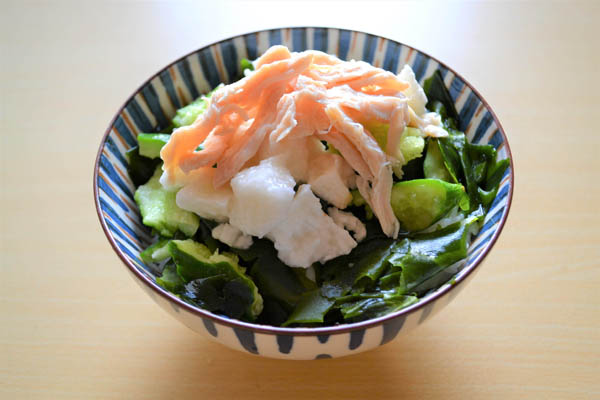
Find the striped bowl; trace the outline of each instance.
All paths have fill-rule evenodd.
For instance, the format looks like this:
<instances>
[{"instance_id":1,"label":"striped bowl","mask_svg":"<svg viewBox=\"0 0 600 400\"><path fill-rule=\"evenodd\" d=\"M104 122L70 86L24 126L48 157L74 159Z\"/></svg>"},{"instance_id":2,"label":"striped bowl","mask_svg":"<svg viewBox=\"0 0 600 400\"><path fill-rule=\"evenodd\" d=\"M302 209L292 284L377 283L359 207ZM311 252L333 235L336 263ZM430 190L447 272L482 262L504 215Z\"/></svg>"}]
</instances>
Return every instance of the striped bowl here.
<instances>
[{"instance_id":1,"label":"striped bowl","mask_svg":"<svg viewBox=\"0 0 600 400\"><path fill-rule=\"evenodd\" d=\"M441 62L411 47L395 41L365 33L340 29L307 27L266 30L233 37L199 49L173 62L146 81L117 112L102 139L95 164L94 177L94 199L101 225L110 243L136 281L149 296L165 310L194 331L234 349L262 356L286 359L315 359L337 357L359 353L387 343L401 334L424 322L450 302L474 275L475 271L493 246L505 223L510 207L514 182L512 165L506 172L495 200L478 235L474 238L463 266L453 278L412 306L383 317L358 323L319 328L281 328L247 323L231 319L193 307L164 290L155 283L156 273L141 261L139 254L151 241L150 230L142 225L139 211L133 199L135 188L126 171L125 151L136 145L137 132L149 132L166 127L176 110L222 82L229 83L240 74L239 65L242 58L255 59L272 45L283 44L295 52L310 49L321 50L347 60L363 60L397 74L405 64L410 64L420 82L439 69L460 114L461 127L473 143L492 144L498 151L499 159L512 158L506 136L493 111L477 91L459 75Z\"/></svg>"}]
</instances>

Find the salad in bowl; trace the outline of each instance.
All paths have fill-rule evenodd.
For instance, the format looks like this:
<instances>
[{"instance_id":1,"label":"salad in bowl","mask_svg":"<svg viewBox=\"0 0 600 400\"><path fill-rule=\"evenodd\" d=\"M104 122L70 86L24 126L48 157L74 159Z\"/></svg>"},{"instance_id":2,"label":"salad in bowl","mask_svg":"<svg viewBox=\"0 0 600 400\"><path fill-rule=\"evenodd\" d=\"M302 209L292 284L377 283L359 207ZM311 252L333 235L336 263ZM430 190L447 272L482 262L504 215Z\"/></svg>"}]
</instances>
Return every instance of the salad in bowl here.
<instances>
[{"instance_id":1,"label":"salad in bowl","mask_svg":"<svg viewBox=\"0 0 600 400\"><path fill-rule=\"evenodd\" d=\"M209 47L214 69L229 79L216 79L203 61L199 79L207 79L203 89L194 84L192 55L167 68L146 84L113 121L111 132L131 134L119 144L107 137L97 161L95 194L102 222L110 241L145 288L166 310L170 307L185 324L231 346L270 356L289 355L296 336L312 336L325 345L329 334L349 334L349 350L366 349L391 340L402 327L406 315L447 292L472 269L473 238L477 238L509 210L498 207L498 198L506 196L507 177L512 178L509 157L499 157L497 143L480 143L483 119L492 114L481 114L473 142L471 104L456 104L457 93L447 86L448 71L443 65L426 71L421 65L396 63L395 68L382 68L373 63L340 56L339 52L299 49L269 34L272 46L253 49L245 34L246 58L240 57L237 38ZM275 336L279 352L260 351L255 333ZM314 358L325 352L300 350L298 343L293 358ZM368 326L383 326L381 339L367 339ZM486 235L476 245L478 249L498 235ZM349 351L329 348L326 354L343 355ZM198 59L206 62L206 49L198 51ZM115 206L126 207L125 219ZM201 329L194 320L193 315L201 317Z\"/></svg>"},{"instance_id":2,"label":"salad in bowl","mask_svg":"<svg viewBox=\"0 0 600 400\"><path fill-rule=\"evenodd\" d=\"M222 85L178 111L166 133L143 133L138 136L139 147L129 151L138 153L131 165L131 177L157 163L151 176L136 189L135 197L144 224L153 229L157 241L142 253L142 259L161 271L157 283L190 304L228 317L275 326L314 326L356 322L392 313L417 302L420 296L440 283L436 276L466 257L471 234L476 234L509 162L498 161L492 145L472 145L457 128L458 115L438 75L431 76L421 88L408 64L397 75L362 61L345 61L314 49L295 53L281 45L271 47L253 63L245 60L244 77L229 85Z\"/></svg>"}]
</instances>

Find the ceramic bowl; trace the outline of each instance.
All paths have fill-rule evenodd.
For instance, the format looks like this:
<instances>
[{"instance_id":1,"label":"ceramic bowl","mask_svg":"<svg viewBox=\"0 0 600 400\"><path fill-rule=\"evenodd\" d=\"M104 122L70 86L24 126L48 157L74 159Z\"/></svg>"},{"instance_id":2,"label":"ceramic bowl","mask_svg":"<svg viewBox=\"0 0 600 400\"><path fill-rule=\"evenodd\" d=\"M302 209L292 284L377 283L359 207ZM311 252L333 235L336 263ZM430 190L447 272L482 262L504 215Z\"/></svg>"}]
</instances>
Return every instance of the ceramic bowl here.
<instances>
[{"instance_id":1,"label":"ceramic bowl","mask_svg":"<svg viewBox=\"0 0 600 400\"><path fill-rule=\"evenodd\" d=\"M330 28L303 27L266 30L233 37L199 49L173 62L150 78L128 98L110 123L100 145L94 169L94 198L100 222L108 240L136 282L162 309L199 334L237 350L261 356L286 359L315 359L337 357L360 353L385 344L429 319L447 305L466 286L494 245L506 221L511 202L513 186L512 161L502 180L497 196L486 217L483 227L472 242L463 268L450 280L415 304L398 312L379 318L357 323L320 328L280 328L237 321L196 308L182 301L156 284L155 273L140 260L139 253L151 242L150 230L142 225L139 211L133 199L135 188L127 174L125 152L135 145L137 132L149 132L166 126L176 110L222 82L229 83L240 74L239 65L242 58L255 59L272 45L284 44L294 51L314 49L336 55L345 60L362 60L396 73L406 64L410 64L420 82L439 69L460 114L461 127L472 143L491 144L497 149L499 159L511 158L507 138L494 112L472 85L446 65L422 52L398 42L362 32Z\"/></svg>"}]
</instances>

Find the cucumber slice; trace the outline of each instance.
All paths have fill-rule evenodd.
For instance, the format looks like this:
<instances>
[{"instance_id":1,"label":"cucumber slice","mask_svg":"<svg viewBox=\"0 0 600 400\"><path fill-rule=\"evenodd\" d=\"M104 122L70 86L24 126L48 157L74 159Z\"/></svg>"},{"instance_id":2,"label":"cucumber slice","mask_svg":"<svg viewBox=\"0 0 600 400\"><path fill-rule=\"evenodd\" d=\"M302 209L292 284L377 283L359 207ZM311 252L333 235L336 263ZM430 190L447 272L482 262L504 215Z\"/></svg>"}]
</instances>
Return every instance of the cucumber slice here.
<instances>
[{"instance_id":1,"label":"cucumber slice","mask_svg":"<svg viewBox=\"0 0 600 400\"><path fill-rule=\"evenodd\" d=\"M441 153L439 147L439 142L435 139L431 139L427 146L427 150L423 166L423 169L425 178L438 179L448 182L452 182L452 178L446 167Z\"/></svg>"},{"instance_id":2,"label":"cucumber slice","mask_svg":"<svg viewBox=\"0 0 600 400\"><path fill-rule=\"evenodd\" d=\"M392 155L399 158L401 154L405 164L412 160L421 156L425 143L420 129L411 127L406 127L402 134L401 138L398 144L397 153ZM369 131L381 148L385 151L387 147L387 137L389 128L389 124L387 124L376 122L364 123L364 127Z\"/></svg>"},{"instance_id":3,"label":"cucumber slice","mask_svg":"<svg viewBox=\"0 0 600 400\"><path fill-rule=\"evenodd\" d=\"M246 70L247 69L251 71L254 71L254 66L251 61L245 58L243 58L240 62L240 68L242 72Z\"/></svg>"},{"instance_id":4,"label":"cucumber slice","mask_svg":"<svg viewBox=\"0 0 600 400\"><path fill-rule=\"evenodd\" d=\"M164 189L159 181L162 171L161 167L158 165L153 176L146 184L139 186L135 193L134 198L139 207L144 225L151 227L157 230L161 236L168 237L173 237L178 229L188 237L193 237L199 226L199 217L193 213L179 208L176 203L176 192L168 191Z\"/></svg>"},{"instance_id":5,"label":"cucumber slice","mask_svg":"<svg viewBox=\"0 0 600 400\"><path fill-rule=\"evenodd\" d=\"M140 253L140 257L146 264L155 263L162 261L166 259L170 256L168 252L167 245L170 239L161 239L156 243L150 246Z\"/></svg>"},{"instance_id":6,"label":"cucumber slice","mask_svg":"<svg viewBox=\"0 0 600 400\"><path fill-rule=\"evenodd\" d=\"M421 157L422 152L424 148L425 142L423 138L419 129L410 127L406 127L403 133L399 143L399 149L403 156L405 163L407 163L412 160Z\"/></svg>"},{"instance_id":7,"label":"cucumber slice","mask_svg":"<svg viewBox=\"0 0 600 400\"><path fill-rule=\"evenodd\" d=\"M255 320L262 310L263 306L263 301L254 282L247 276L239 265L237 256L229 253L218 254L218 250L213 253L204 245L189 239L187 240L171 240L168 245L169 252L177 267L177 273L186 282L198 282L194 285L186 285L187 290L194 292L186 294L193 300L202 301L203 297L203 289L209 283L225 283L221 286L217 285L216 290L219 292L223 290L235 292L235 296L230 296L224 292L221 297L246 304L244 315L251 320ZM222 308L210 310L223 312L240 308L225 302ZM221 276L221 278L210 281L196 281Z\"/></svg>"},{"instance_id":8,"label":"cucumber slice","mask_svg":"<svg viewBox=\"0 0 600 400\"><path fill-rule=\"evenodd\" d=\"M461 209L466 210L469 206L469 200L467 195L463 186L458 184L452 184L436 179L417 179L395 183L392 189L391 202L392 208L402 227L409 231L417 231L425 229L440 219L453 208L458 205Z\"/></svg>"},{"instance_id":9,"label":"cucumber slice","mask_svg":"<svg viewBox=\"0 0 600 400\"><path fill-rule=\"evenodd\" d=\"M165 289L175 294L179 294L183 291L185 282L181 278L177 273L177 268L174 264L170 264L165 267L162 273L161 277L156 278L156 283Z\"/></svg>"},{"instance_id":10,"label":"cucumber slice","mask_svg":"<svg viewBox=\"0 0 600 400\"><path fill-rule=\"evenodd\" d=\"M210 99L216 90L223 86L223 84L221 84L208 93L197 98L191 103L186 106L181 108L176 111L176 114L172 121L174 127L177 128L190 125L194 123L198 116L204 113L210 102Z\"/></svg>"},{"instance_id":11,"label":"cucumber slice","mask_svg":"<svg viewBox=\"0 0 600 400\"><path fill-rule=\"evenodd\" d=\"M153 159L160 157L160 151L165 144L169 141L171 135L162 133L140 133L137 138L139 147L139 152L142 156Z\"/></svg>"}]
</instances>

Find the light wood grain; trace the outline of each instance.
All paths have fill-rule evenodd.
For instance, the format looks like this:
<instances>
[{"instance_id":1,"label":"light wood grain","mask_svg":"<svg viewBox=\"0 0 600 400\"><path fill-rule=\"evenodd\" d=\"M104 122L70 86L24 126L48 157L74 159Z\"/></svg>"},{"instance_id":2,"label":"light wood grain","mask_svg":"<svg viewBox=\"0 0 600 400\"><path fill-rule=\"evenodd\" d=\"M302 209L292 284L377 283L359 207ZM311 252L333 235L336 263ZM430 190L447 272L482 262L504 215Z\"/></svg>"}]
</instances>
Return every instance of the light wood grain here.
<instances>
[{"instance_id":1,"label":"light wood grain","mask_svg":"<svg viewBox=\"0 0 600 400\"><path fill-rule=\"evenodd\" d=\"M207 3L0 2L0 116L1 120L0 217L0 397L8 399L72 399L387 398L442 399L600 398L600 188L600 139L598 121L600 106L600 11L599 2L374 3L358 2L258 3ZM447 62L473 83L493 106L508 133L515 161L516 183L513 207L505 231L472 284L439 316L407 336L374 351L343 359L312 362L283 362L252 357L204 340L158 309L127 275L102 234L92 202L92 167L100 137L117 108L142 81L176 57L223 37L269 27L306 24L344 27L372 32L408 43Z\"/></svg>"}]
</instances>

